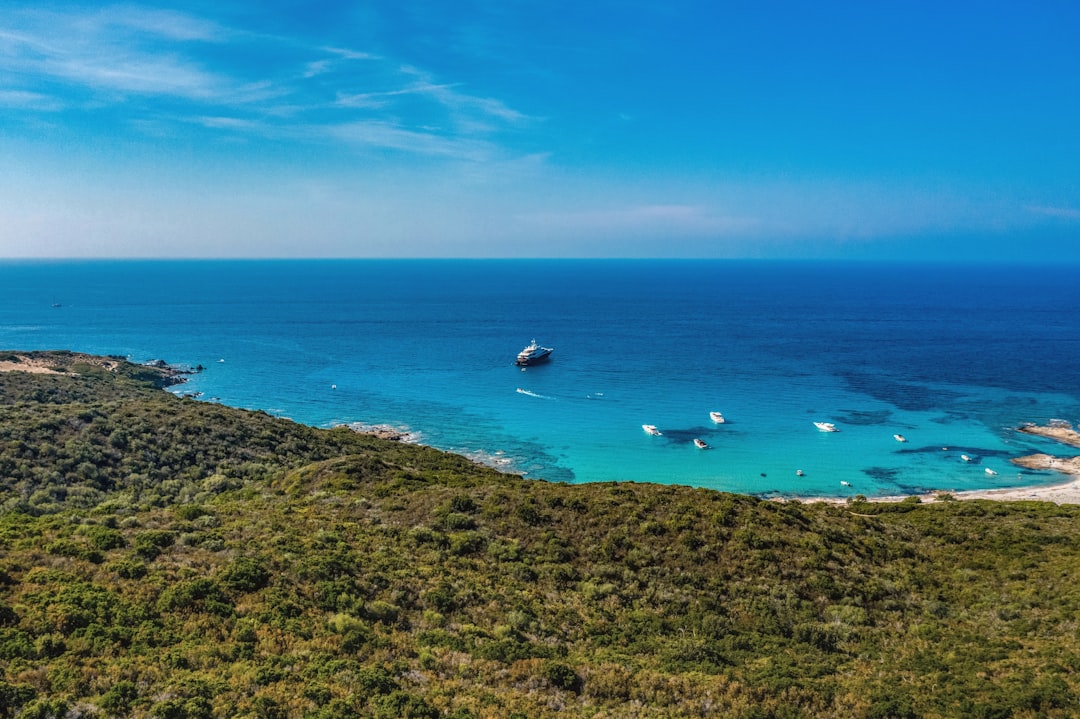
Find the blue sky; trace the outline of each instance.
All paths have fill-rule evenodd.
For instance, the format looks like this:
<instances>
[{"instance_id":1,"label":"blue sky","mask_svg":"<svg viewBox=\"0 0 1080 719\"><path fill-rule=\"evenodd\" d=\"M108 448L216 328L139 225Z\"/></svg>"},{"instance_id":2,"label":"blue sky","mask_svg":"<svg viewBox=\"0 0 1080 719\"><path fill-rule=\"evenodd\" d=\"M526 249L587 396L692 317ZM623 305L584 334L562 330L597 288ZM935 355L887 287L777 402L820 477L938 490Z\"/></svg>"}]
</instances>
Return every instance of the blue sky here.
<instances>
[{"instance_id":1,"label":"blue sky","mask_svg":"<svg viewBox=\"0 0 1080 719\"><path fill-rule=\"evenodd\" d=\"M470 0L459 2L288 2L84 3L7 1L0 8L0 257L816 257L1037 260L1080 259L1080 6L1069 0L946 2L654 2Z\"/></svg>"}]
</instances>

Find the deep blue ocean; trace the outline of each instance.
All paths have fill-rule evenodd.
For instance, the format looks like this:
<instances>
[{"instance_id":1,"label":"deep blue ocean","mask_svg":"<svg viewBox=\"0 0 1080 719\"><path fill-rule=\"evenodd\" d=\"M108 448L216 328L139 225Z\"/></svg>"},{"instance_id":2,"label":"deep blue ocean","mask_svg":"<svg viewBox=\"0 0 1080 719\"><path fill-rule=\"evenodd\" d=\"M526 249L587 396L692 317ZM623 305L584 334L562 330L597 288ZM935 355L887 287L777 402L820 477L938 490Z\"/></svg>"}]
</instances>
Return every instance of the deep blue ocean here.
<instances>
[{"instance_id":1,"label":"deep blue ocean","mask_svg":"<svg viewBox=\"0 0 1080 719\"><path fill-rule=\"evenodd\" d=\"M342 423L387 424L412 432L419 441L531 477L570 482L626 480L690 485L757 495L866 496L1048 483L1063 480L1059 474L1019 471L1008 458L1037 451L1067 452L1053 443L1014 432L1022 422L1080 421L1080 277L1077 266L791 262L784 261L442 260L134 261L0 263L0 349L67 349L207 368L175 391L238 407L259 409L319 427ZM554 349L550 363L524 370L513 365L514 355L533 339ZM834 422L840 432L820 433L813 421ZM642 432L644 422L661 428L659 438ZM708 417L714 409L729 420L717 426ZM697 450L694 437L705 439L712 449Z\"/></svg>"}]
</instances>

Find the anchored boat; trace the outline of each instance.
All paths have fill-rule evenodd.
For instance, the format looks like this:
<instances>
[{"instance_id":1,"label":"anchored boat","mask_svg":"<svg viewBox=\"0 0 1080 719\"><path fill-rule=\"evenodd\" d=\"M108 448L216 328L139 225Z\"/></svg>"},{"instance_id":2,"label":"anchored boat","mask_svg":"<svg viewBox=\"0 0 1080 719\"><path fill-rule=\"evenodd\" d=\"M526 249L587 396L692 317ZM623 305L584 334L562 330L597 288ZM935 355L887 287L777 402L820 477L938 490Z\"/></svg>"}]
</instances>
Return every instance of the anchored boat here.
<instances>
[{"instance_id":1,"label":"anchored boat","mask_svg":"<svg viewBox=\"0 0 1080 719\"><path fill-rule=\"evenodd\" d=\"M537 364L548 360L553 349L540 346L534 338L531 343L518 353L515 364L519 366L527 366Z\"/></svg>"}]
</instances>

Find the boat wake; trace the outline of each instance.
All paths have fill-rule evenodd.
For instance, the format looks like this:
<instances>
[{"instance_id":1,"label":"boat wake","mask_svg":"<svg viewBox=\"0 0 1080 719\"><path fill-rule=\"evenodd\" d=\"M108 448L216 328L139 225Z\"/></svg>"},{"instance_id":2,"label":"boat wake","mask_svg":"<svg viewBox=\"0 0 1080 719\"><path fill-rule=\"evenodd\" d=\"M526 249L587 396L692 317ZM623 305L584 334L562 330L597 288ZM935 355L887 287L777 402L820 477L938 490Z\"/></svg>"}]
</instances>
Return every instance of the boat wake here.
<instances>
[{"instance_id":1,"label":"boat wake","mask_svg":"<svg viewBox=\"0 0 1080 719\"><path fill-rule=\"evenodd\" d=\"M517 388L515 392L525 395L537 398L552 400L556 398L540 394L521 388Z\"/></svg>"}]
</instances>

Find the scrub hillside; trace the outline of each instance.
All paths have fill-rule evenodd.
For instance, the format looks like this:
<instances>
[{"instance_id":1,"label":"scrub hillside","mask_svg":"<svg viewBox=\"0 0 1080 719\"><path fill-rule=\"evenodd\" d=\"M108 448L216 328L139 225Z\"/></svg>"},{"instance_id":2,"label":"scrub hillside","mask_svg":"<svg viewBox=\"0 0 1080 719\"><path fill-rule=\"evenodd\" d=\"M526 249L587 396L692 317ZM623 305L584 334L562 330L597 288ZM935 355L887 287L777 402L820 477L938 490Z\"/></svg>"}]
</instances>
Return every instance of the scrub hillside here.
<instances>
[{"instance_id":1,"label":"scrub hillside","mask_svg":"<svg viewBox=\"0 0 1080 719\"><path fill-rule=\"evenodd\" d=\"M778 717L1071 717L1080 712L1080 508L1032 502L781 503L687 487L632 483L560 484L502 474L444 452L338 429L316 429L264 414L179 397L160 389L176 379L169 369L68 353L0 353L0 360L21 368L0 373L0 717L272 718L443 717Z\"/></svg>"}]
</instances>

